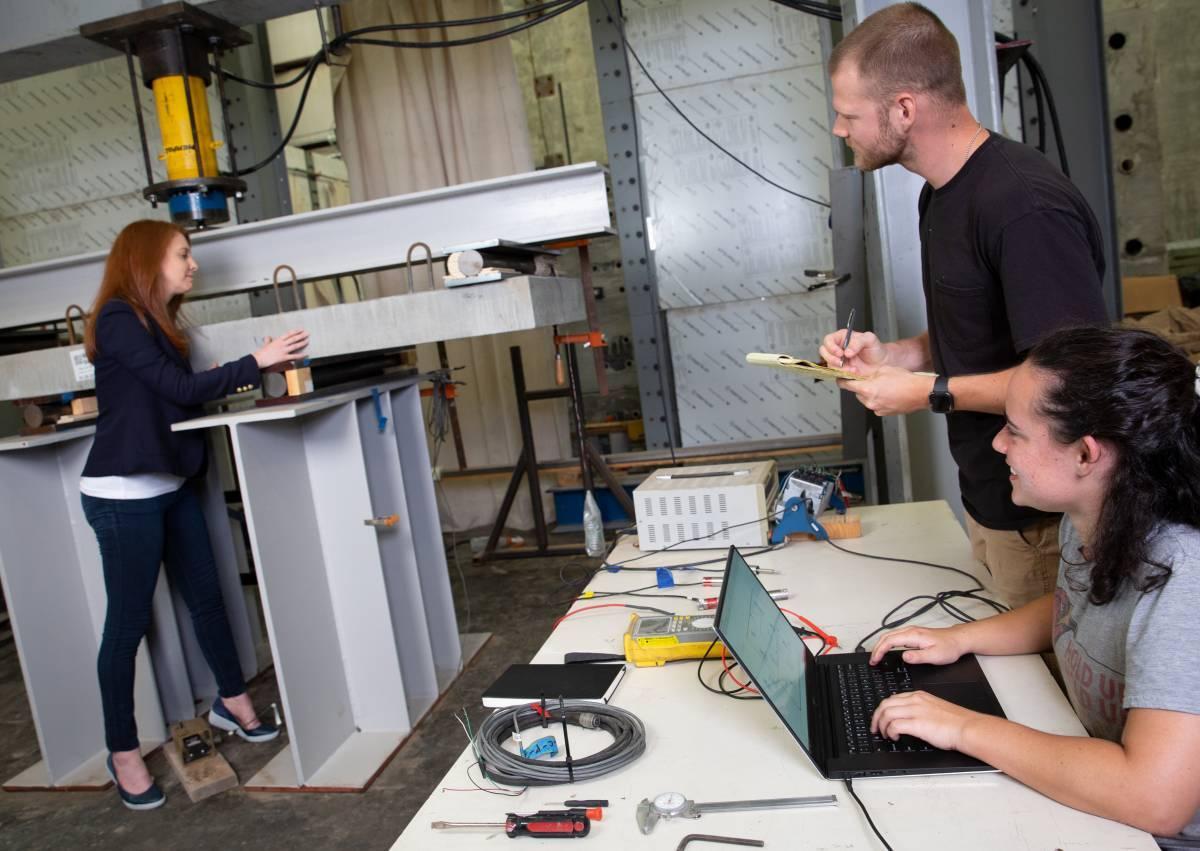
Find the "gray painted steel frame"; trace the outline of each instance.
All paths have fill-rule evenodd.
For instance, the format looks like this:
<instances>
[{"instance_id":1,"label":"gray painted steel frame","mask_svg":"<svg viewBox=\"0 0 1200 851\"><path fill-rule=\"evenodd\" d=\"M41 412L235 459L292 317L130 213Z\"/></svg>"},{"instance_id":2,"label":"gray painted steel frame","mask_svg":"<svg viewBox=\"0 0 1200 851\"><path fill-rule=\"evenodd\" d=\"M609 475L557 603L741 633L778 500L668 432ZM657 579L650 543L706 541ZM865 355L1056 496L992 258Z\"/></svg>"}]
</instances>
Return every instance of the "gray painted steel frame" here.
<instances>
[{"instance_id":1,"label":"gray painted steel frame","mask_svg":"<svg viewBox=\"0 0 1200 851\"><path fill-rule=\"evenodd\" d=\"M289 725L289 745L245 785L249 788L363 789L461 669L462 656L425 439L417 376L304 402L208 417L174 425L174 430L229 428L281 700ZM395 514L399 520L389 528L366 525L364 520Z\"/></svg>"},{"instance_id":2,"label":"gray painted steel frame","mask_svg":"<svg viewBox=\"0 0 1200 851\"><path fill-rule=\"evenodd\" d=\"M1077 0L1073 2L1013 3L1015 37L1032 40L1031 54L1037 58L1055 95L1072 182L1079 188L1095 214L1105 241L1106 267L1103 281L1105 300L1112 319L1122 316L1119 251L1117 237L1103 24L1100 0ZM1026 70L1022 64L1019 79L1026 141L1037 139L1036 104ZM1046 156L1058 165L1053 127L1047 105L1045 116Z\"/></svg>"},{"instance_id":3,"label":"gray painted steel frame","mask_svg":"<svg viewBox=\"0 0 1200 851\"><path fill-rule=\"evenodd\" d=\"M0 513L0 572L42 761L6 782L4 788L106 787L103 719L95 663L105 617L106 601L98 543L82 512L77 482L92 444L92 427L54 434L0 439L0 478L17 498ZM198 646L186 607L163 573L155 590L147 653L138 653L135 686L136 719L144 747L167 739L167 724L196 716L196 704L216 697L216 684ZM224 601L244 676L248 679L257 672L254 640L233 548L232 535L215 467L211 467L202 498Z\"/></svg>"},{"instance_id":4,"label":"gray painted steel frame","mask_svg":"<svg viewBox=\"0 0 1200 851\"><path fill-rule=\"evenodd\" d=\"M0 32L0 81L14 80L110 58L115 54L108 47L78 35L81 26L121 15L144 11L147 6L158 5L144 0L89 0L85 2L30 2L26 0L1 0L0 9L5 25ZM261 23L271 19L335 4L335 0L191 0L191 5L239 26Z\"/></svg>"},{"instance_id":5,"label":"gray painted steel frame","mask_svg":"<svg viewBox=\"0 0 1200 851\"><path fill-rule=\"evenodd\" d=\"M644 188L630 74L620 25L610 17L608 4L619 9L618 0L589 0L588 5L612 184L623 267L647 449L675 447L679 442L666 324L659 306L658 290L646 234Z\"/></svg>"},{"instance_id":6,"label":"gray painted steel frame","mask_svg":"<svg viewBox=\"0 0 1200 851\"><path fill-rule=\"evenodd\" d=\"M235 150L238 166L243 169L262 161L278 146L282 136L275 92L227 80L225 87L226 109L232 140L224 139ZM236 203L236 219L241 224L293 214L285 155L281 153L261 169L245 176L247 190L243 199ZM227 54L221 59L225 69L254 80L274 80L265 24L254 27L254 42ZM225 127L213 116L213 132L225 139Z\"/></svg>"}]
</instances>

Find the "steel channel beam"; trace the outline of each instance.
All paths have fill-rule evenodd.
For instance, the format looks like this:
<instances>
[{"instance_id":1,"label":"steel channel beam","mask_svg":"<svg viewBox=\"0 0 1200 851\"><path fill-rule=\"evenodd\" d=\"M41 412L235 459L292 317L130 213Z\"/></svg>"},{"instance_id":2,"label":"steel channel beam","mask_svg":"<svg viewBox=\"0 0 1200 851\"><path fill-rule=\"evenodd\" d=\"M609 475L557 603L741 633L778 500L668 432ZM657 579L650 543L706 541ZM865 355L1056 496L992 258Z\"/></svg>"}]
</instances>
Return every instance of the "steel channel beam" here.
<instances>
[{"instance_id":1,"label":"steel channel beam","mask_svg":"<svg viewBox=\"0 0 1200 851\"><path fill-rule=\"evenodd\" d=\"M417 344L525 330L582 320L585 312L578 278L520 277L495 283L417 293L288 312L196 327L190 331L192 365L197 369L207 368L214 362L229 362L261 347L265 335L277 336L292 328L305 328L312 335L307 357L322 358L403 347ZM0 399L28 398L92 388L93 380L77 380L70 357L81 345L22 353L0 358Z\"/></svg>"},{"instance_id":2,"label":"steel channel beam","mask_svg":"<svg viewBox=\"0 0 1200 851\"><path fill-rule=\"evenodd\" d=\"M453 186L202 232L194 235L195 253L201 269L193 296L211 296L270 286L274 269L284 262L294 267L301 282L403 265L408 245L419 240L437 248L497 237L524 243L538 243L610 233L610 219L603 166L589 163ZM106 252L94 253L0 270L0 327L11 328L60 320L68 304L91 304L101 280Z\"/></svg>"}]
</instances>

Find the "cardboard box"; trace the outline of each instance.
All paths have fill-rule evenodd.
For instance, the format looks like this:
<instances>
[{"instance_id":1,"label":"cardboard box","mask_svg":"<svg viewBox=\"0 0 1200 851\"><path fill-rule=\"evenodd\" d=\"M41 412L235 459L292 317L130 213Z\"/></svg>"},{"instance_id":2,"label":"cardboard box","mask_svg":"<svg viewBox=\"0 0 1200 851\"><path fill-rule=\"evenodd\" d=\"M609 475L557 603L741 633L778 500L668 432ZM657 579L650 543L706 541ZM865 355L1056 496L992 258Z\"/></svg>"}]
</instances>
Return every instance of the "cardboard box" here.
<instances>
[{"instance_id":1,"label":"cardboard box","mask_svg":"<svg viewBox=\"0 0 1200 851\"><path fill-rule=\"evenodd\" d=\"M1128 277L1122 279L1123 313L1127 316L1156 312L1174 306L1182 306L1182 300L1177 277L1173 275Z\"/></svg>"}]
</instances>

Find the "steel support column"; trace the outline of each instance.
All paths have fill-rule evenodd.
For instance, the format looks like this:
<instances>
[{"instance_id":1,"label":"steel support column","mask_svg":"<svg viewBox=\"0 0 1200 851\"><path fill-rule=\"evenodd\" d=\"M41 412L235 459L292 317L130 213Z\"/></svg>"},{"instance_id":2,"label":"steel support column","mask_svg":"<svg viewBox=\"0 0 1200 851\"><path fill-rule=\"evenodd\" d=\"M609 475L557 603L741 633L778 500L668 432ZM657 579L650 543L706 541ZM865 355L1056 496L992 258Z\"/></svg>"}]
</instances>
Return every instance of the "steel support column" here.
<instances>
[{"instance_id":1,"label":"steel support column","mask_svg":"<svg viewBox=\"0 0 1200 851\"><path fill-rule=\"evenodd\" d=\"M659 305L657 283L653 272L645 220L644 182L641 168L636 120L629 68L620 25L608 12L618 13L618 0L589 0L588 5L612 184L612 194L620 242L647 449L659 449L678 445L678 431L666 327Z\"/></svg>"},{"instance_id":2,"label":"steel support column","mask_svg":"<svg viewBox=\"0 0 1200 851\"><path fill-rule=\"evenodd\" d=\"M1030 52L1040 63L1055 97L1071 179L1085 197L1097 218L1105 243L1104 295L1112 319L1121 317L1120 260L1117 239L1103 26L1100 0L1077 0L1067 3L1013 3L1014 36L1034 41ZM1026 140L1036 139L1036 107L1027 70L1020 65L1020 90ZM1047 157L1057 164L1054 130L1047 107L1045 132Z\"/></svg>"}]
</instances>

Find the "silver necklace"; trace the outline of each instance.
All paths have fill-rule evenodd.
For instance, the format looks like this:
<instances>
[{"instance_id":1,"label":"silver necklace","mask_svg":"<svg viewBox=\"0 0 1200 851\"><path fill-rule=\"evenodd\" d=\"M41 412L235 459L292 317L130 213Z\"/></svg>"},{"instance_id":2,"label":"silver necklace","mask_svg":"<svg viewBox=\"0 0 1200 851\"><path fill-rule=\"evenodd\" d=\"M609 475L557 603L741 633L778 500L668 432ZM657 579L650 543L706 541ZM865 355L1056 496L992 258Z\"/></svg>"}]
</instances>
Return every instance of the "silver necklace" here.
<instances>
[{"instance_id":1,"label":"silver necklace","mask_svg":"<svg viewBox=\"0 0 1200 851\"><path fill-rule=\"evenodd\" d=\"M967 161L968 161L976 141L983 130L981 120L977 124L977 129L975 133L967 147L966 153L964 157L963 163L964 167Z\"/></svg>"}]
</instances>

